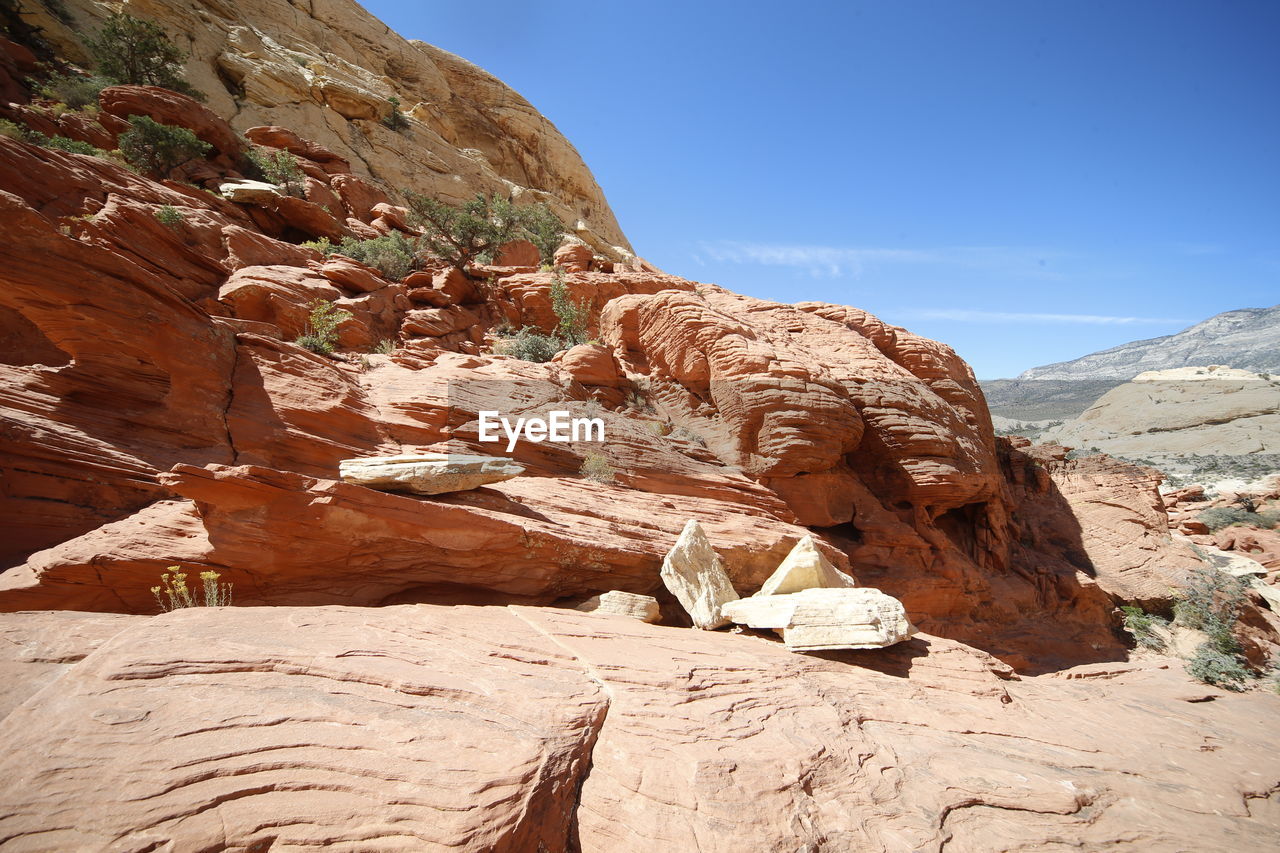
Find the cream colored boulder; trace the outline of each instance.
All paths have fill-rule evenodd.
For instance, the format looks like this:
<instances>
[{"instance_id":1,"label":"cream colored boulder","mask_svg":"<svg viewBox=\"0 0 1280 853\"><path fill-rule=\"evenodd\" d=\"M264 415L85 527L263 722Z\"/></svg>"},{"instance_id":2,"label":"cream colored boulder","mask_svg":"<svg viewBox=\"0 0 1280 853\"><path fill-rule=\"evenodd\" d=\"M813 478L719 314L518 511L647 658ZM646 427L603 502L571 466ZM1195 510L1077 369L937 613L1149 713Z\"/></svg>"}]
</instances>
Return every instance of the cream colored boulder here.
<instances>
[{"instance_id":1,"label":"cream colored boulder","mask_svg":"<svg viewBox=\"0 0 1280 853\"><path fill-rule=\"evenodd\" d=\"M660 617L660 608L656 599L650 596L614 590L593 597L575 607L577 611L620 615L634 618L647 623L656 623Z\"/></svg>"},{"instance_id":2,"label":"cream colored boulder","mask_svg":"<svg viewBox=\"0 0 1280 853\"><path fill-rule=\"evenodd\" d=\"M273 200L283 195L282 190L276 184L260 181L244 179L225 182L219 184L219 192L228 200L236 203L257 205L269 203Z\"/></svg>"},{"instance_id":3,"label":"cream colored boulder","mask_svg":"<svg viewBox=\"0 0 1280 853\"><path fill-rule=\"evenodd\" d=\"M788 649L798 651L850 648L881 648L901 642L916 632L907 619L902 603L896 599L872 588L814 588L783 595L756 596L726 603L721 610L722 615L733 622L760 629L772 629L780 633Z\"/></svg>"},{"instance_id":4,"label":"cream colored boulder","mask_svg":"<svg viewBox=\"0 0 1280 853\"><path fill-rule=\"evenodd\" d=\"M835 567L817 547L812 536L805 536L796 544L776 570L757 592L756 596L783 595L813 588L855 588L857 584L855 580Z\"/></svg>"},{"instance_id":5,"label":"cream colored boulder","mask_svg":"<svg viewBox=\"0 0 1280 853\"><path fill-rule=\"evenodd\" d=\"M338 464L342 481L380 490L406 492L423 495L430 495L467 490L517 477L525 471L523 466L508 458L446 453L425 453L421 454L359 458L343 460Z\"/></svg>"},{"instance_id":6,"label":"cream colored boulder","mask_svg":"<svg viewBox=\"0 0 1280 853\"><path fill-rule=\"evenodd\" d=\"M661 571L661 577L667 589L671 591L691 617L696 628L710 630L728 624L729 620L721 614L721 606L738 599L738 595L730 582L719 557L714 551L705 533L697 521L692 519L687 522L674 546L664 559Z\"/></svg>"}]
</instances>

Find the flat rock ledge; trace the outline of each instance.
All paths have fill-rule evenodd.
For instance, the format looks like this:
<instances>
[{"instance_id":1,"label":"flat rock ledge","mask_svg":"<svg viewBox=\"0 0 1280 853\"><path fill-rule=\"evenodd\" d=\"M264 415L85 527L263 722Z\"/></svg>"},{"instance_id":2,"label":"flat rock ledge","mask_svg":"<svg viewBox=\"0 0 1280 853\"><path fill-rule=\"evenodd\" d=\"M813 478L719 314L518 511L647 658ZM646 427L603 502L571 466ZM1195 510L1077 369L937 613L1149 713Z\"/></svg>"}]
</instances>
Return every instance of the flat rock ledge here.
<instances>
[{"instance_id":1,"label":"flat rock ledge","mask_svg":"<svg viewBox=\"0 0 1280 853\"><path fill-rule=\"evenodd\" d=\"M340 478L345 482L383 491L406 492L422 495L431 495L468 490L517 477L526 471L523 466L509 458L446 453L425 453L421 454L359 458L343 460L339 463Z\"/></svg>"},{"instance_id":2,"label":"flat rock ledge","mask_svg":"<svg viewBox=\"0 0 1280 853\"><path fill-rule=\"evenodd\" d=\"M915 632L900 601L873 588L813 588L790 594L755 596L725 603L721 608L721 616L735 623L758 629L773 629L781 635L787 648L793 651L884 648L910 638Z\"/></svg>"}]
</instances>

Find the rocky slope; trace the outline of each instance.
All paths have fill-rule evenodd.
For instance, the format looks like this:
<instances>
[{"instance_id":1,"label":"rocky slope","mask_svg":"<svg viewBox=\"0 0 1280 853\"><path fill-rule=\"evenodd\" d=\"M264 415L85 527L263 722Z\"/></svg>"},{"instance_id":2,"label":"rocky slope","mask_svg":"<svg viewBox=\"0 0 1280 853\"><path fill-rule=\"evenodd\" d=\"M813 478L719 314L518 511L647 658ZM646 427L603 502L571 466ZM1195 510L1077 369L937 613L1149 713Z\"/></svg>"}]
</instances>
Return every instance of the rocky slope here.
<instances>
[{"instance_id":1,"label":"rocky slope","mask_svg":"<svg viewBox=\"0 0 1280 853\"><path fill-rule=\"evenodd\" d=\"M1172 335L1131 342L1070 361L1032 368L1019 375L1018 380L1088 380L1111 379L1128 380L1145 371L1212 365L1219 365L1256 372L1280 373L1280 305L1267 308L1249 308L1224 312Z\"/></svg>"},{"instance_id":2,"label":"rocky slope","mask_svg":"<svg viewBox=\"0 0 1280 853\"><path fill-rule=\"evenodd\" d=\"M0 82L12 119L109 148L137 114L187 126L215 148L158 182L105 159L0 138L0 557L1 709L7 746L0 790L0 845L21 849L459 849L463 850L798 849L1037 850L1064 842L1159 851L1272 841L1280 830L1271 695L1231 696L1190 683L1175 660L1131 664L1115 603L1160 603L1200 558L1171 536L1156 473L1100 456L1072 461L1062 449L997 438L972 371L948 348L844 305L771 303L666 274L607 246L561 245L558 272L541 272L524 244L467 276L431 260L403 279L300 245L309 238L413 233L402 208L375 183L384 155L356 158L323 128L360 126L335 86L274 107L195 101L150 86L106 88L94 117L27 102L35 56L1 41ZM690 630L659 579L663 556L691 517L705 528L738 594L751 594L808 534L837 568L900 599L922 636L884 651L796 656L762 635ZM552 408L604 419L607 442L517 444L523 475L479 489L431 496L389 493L338 480L339 460L443 449L498 455L479 435L479 412L544 416ZM161 20L192 14L192 49L266 86L281 46L304 36L336 47L315 61L353 75L383 49L352 40L381 26L357 21L321 38L319 25L353 7L337 0L307 7L131 4ZM557 278L588 311L590 342L538 364L495 352L499 327L555 328L550 289ZM302 197L260 192L234 202L211 190L234 177L247 139L298 155L308 180ZM171 564L234 583L235 606L157 616L151 586ZM565 608L607 590L659 595L664 625L653 626ZM316 355L295 343L317 298L347 310L335 356ZM450 78L441 121L467 128L498 89L465 75ZM1249 603L1264 657L1277 625L1263 598ZM469 192L492 185L463 159L446 181ZM584 477L583 464L604 454L612 476ZM493 120L484 127L518 146L520 133ZM545 137L529 156L555 158ZM234 46L252 35L263 54Z\"/></svg>"},{"instance_id":3,"label":"rocky slope","mask_svg":"<svg viewBox=\"0 0 1280 853\"><path fill-rule=\"evenodd\" d=\"M514 193L520 202L547 201L578 236L612 258L629 254L630 248L599 186L571 143L527 101L496 78L471 63L431 45L402 38L352 0L243 0L193 0L182 3L146 0L110 4L88 0L62 0L66 21L38 2L23 3L24 17L39 28L61 57L88 64L81 38L97 30L109 13L119 8L162 25L191 56L186 65L188 81L207 95L209 107L239 132L255 126L280 125L323 147L350 165L350 174L368 181L395 199L405 187L453 202L480 192ZM396 132L382 123L392 110L391 97L399 99L408 127Z\"/></svg>"}]
</instances>

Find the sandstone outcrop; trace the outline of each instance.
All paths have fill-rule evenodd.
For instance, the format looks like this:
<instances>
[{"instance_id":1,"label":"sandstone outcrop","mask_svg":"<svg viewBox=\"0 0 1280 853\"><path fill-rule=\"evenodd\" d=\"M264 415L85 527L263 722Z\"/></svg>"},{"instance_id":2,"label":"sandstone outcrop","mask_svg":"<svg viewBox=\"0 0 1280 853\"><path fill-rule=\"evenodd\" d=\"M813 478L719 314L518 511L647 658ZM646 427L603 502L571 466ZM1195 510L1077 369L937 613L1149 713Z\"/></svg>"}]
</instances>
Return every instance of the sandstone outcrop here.
<instances>
[{"instance_id":1,"label":"sandstone outcrop","mask_svg":"<svg viewBox=\"0 0 1280 853\"><path fill-rule=\"evenodd\" d=\"M339 464L339 475L344 482L381 490L426 495L433 495L467 490L511 479L523 473L525 469L511 459L446 453L421 454L362 458L342 460Z\"/></svg>"},{"instance_id":2,"label":"sandstone outcrop","mask_svg":"<svg viewBox=\"0 0 1280 853\"><path fill-rule=\"evenodd\" d=\"M108 849L119 838L161 849L318 847L475 851L511 850L645 851L686 848L693 838L701 850L936 850L1051 849L1065 838L1082 849L1131 848L1153 851L1271 848L1279 844L1276 696L1230 694L1189 683L1179 669L1155 662L1018 680L1002 664L970 648L923 634L887 649L796 655L766 638L656 627L625 618L528 607L418 607L381 608L233 608L180 611L153 618L84 614L19 614L3 619L1 652L12 709L0 723L6 749L0 760L0 831L13 848Z\"/></svg>"},{"instance_id":3,"label":"sandstone outcrop","mask_svg":"<svg viewBox=\"0 0 1280 853\"><path fill-rule=\"evenodd\" d=\"M321 165L371 182L393 200L406 188L460 202L478 192L516 193L520 201L547 201L578 237L606 255L622 258L631 250L598 184L570 142L528 102L490 74L445 51L422 42L404 40L352 0L333 0L313 6L251 0L229 8L217 0L182 3L132 3L131 12L159 23L191 55L184 66L188 80L206 95L210 113L230 117L230 126L260 144L286 148ZM63 56L88 63L82 39L97 30L114 7L91 0L65 0L74 24L71 28L40 6L30 11L47 39ZM398 97L408 127L396 132L380 122L391 113L390 97ZM307 139L306 148L292 139Z\"/></svg>"},{"instance_id":4,"label":"sandstone outcrop","mask_svg":"<svg viewBox=\"0 0 1280 853\"><path fill-rule=\"evenodd\" d=\"M729 621L722 613L723 605L738 598L720 559L699 523L692 519L686 523L674 545L664 558L661 571L662 582L676 598L692 620L695 627L708 630L723 626Z\"/></svg>"},{"instance_id":5,"label":"sandstone outcrop","mask_svg":"<svg viewBox=\"0 0 1280 853\"><path fill-rule=\"evenodd\" d=\"M899 601L872 588L810 588L795 593L759 595L728 602L721 607L722 615L736 623L759 629L773 629L781 635L787 648L796 651L880 648L893 645L909 638L914 632Z\"/></svg>"}]
</instances>

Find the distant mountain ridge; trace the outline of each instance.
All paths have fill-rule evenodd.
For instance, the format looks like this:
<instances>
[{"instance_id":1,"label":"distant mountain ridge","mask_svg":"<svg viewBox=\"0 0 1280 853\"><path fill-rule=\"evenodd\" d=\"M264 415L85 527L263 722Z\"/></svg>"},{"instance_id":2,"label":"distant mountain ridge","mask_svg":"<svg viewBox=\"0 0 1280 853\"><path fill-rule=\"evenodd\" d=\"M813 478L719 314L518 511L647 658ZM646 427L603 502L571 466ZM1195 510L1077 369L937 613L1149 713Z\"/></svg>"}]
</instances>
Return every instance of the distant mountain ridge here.
<instances>
[{"instance_id":1,"label":"distant mountain ridge","mask_svg":"<svg viewBox=\"0 0 1280 853\"><path fill-rule=\"evenodd\" d=\"M1175 334L1128 343L1069 361L1032 368L1019 375L1018 380L1130 379L1144 371L1216 364L1262 373L1280 373L1280 304L1269 308L1248 308L1223 312Z\"/></svg>"}]
</instances>

